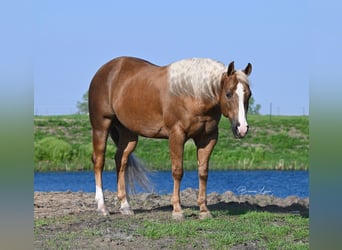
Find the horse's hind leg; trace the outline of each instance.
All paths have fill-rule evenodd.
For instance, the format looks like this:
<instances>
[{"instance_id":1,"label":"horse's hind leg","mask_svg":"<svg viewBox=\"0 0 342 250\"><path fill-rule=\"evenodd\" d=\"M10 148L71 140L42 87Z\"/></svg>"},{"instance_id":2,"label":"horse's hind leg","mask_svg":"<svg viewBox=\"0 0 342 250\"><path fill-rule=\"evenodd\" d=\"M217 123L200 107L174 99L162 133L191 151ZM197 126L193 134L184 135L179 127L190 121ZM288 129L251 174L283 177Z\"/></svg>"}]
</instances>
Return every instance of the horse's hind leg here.
<instances>
[{"instance_id":1,"label":"horse's hind leg","mask_svg":"<svg viewBox=\"0 0 342 250\"><path fill-rule=\"evenodd\" d=\"M138 136L125 128L121 126L111 129L111 136L117 145L117 150L115 155L115 159L117 174L117 180L118 198L121 204L120 211L123 214L129 215L134 213L129 204L127 199L125 177L125 172L127 167L128 161L130 155L134 150L137 144Z\"/></svg>"},{"instance_id":2,"label":"horse's hind leg","mask_svg":"<svg viewBox=\"0 0 342 250\"><path fill-rule=\"evenodd\" d=\"M106 144L108 136L108 129L110 125L111 120L103 118L95 122L98 124L93 125L92 133L93 149L92 160L94 165L94 169L96 188L96 192L95 199L97 203L97 211L105 215L110 214L106 206L105 206L103 193L102 188L102 175L104 164L105 158Z\"/></svg>"}]
</instances>

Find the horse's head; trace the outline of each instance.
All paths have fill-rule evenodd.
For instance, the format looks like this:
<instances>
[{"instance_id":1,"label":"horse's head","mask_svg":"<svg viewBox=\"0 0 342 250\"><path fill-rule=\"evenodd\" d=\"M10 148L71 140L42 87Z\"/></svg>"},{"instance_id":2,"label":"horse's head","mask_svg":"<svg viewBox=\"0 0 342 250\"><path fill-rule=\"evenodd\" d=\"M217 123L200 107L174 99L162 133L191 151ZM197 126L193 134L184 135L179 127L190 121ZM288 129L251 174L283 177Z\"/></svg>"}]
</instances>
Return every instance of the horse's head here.
<instances>
[{"instance_id":1,"label":"horse's head","mask_svg":"<svg viewBox=\"0 0 342 250\"><path fill-rule=\"evenodd\" d=\"M234 70L234 62L231 62L228 67L228 71L224 73L221 80L221 88L220 103L221 111L224 116L229 118L231 123L233 133L235 137L239 138L243 138L247 134L248 130L248 124L246 118L246 113L247 115L249 101L251 94L248 77L252 70L252 66L249 62L244 70Z\"/></svg>"}]
</instances>

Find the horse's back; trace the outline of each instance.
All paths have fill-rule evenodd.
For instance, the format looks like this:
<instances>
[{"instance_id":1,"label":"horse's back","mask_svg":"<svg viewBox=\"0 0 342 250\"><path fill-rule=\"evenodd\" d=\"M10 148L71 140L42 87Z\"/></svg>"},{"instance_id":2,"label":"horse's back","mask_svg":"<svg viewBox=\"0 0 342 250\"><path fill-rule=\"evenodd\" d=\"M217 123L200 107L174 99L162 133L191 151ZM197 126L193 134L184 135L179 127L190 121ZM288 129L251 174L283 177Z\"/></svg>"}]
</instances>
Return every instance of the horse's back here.
<instances>
[{"instance_id":1,"label":"horse's back","mask_svg":"<svg viewBox=\"0 0 342 250\"><path fill-rule=\"evenodd\" d=\"M159 67L145 60L133 57L120 57L113 59L106 63L101 67L99 69L94 76L91 83L90 88L91 92L91 88L95 88L99 85L101 85L101 88L106 87L110 87L109 84L114 84L119 81L114 81L119 77L126 77L137 73L141 70L145 68L154 68Z\"/></svg>"},{"instance_id":2,"label":"horse's back","mask_svg":"<svg viewBox=\"0 0 342 250\"><path fill-rule=\"evenodd\" d=\"M134 79L138 75L142 76L145 74L144 70L150 71L159 67L145 60L133 57L118 57L106 63L97 71L92 80L89 89L89 112L91 113L93 108L100 106L109 109L110 103L113 98L113 95L119 95L123 88L129 83L130 79Z\"/></svg>"}]
</instances>

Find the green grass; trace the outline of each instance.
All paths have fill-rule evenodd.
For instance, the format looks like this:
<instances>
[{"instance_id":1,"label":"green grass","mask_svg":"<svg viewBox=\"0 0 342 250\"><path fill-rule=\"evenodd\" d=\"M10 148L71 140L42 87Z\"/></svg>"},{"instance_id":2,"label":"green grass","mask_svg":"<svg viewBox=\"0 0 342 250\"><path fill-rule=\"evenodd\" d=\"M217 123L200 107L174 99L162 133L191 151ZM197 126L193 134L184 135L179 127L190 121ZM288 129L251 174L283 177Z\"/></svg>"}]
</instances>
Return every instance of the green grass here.
<instances>
[{"instance_id":1,"label":"green grass","mask_svg":"<svg viewBox=\"0 0 342 250\"><path fill-rule=\"evenodd\" d=\"M307 116L273 116L271 120L269 116L249 115L250 131L246 138L239 140L235 139L232 134L229 121L223 116L219 125L219 139L210 160L210 166L211 170L234 169L242 169L246 170L263 169L298 170L308 170L309 132L309 121ZM65 116L34 116L34 123L35 171L47 171L62 170L66 171L89 170L93 168L90 159L92 150L91 135L91 129L88 116L84 115L67 115ZM167 140L148 139L140 137L135 153L142 160L153 170L171 170ZM185 170L191 170L196 169L196 148L190 139L185 145L184 166ZM110 170L114 168L113 157L116 149L113 143L109 140L107 149L105 170Z\"/></svg>"},{"instance_id":2,"label":"green grass","mask_svg":"<svg viewBox=\"0 0 342 250\"><path fill-rule=\"evenodd\" d=\"M309 218L303 217L299 215L252 211L241 213L234 211L213 211L213 218L203 220L199 220L192 215L198 212L192 209L188 209L183 212L187 213L185 220L181 221L172 220L169 215L161 214L156 215L142 214L136 215L132 217L120 217L104 219L94 216L87 218L88 215L68 215L61 217L35 219L34 230L36 240L41 239L45 241L45 245L67 249L71 249L77 244L81 244L88 241L89 247L95 242L108 236L109 231L112 235L113 239L121 235L132 239L130 241L144 242L148 241L150 245L156 246L162 242L167 242L168 249L194 249L198 248L215 249L228 249L233 246L251 244L256 245L258 249L309 249ZM42 237L48 233L48 238Z\"/></svg>"},{"instance_id":3,"label":"green grass","mask_svg":"<svg viewBox=\"0 0 342 250\"><path fill-rule=\"evenodd\" d=\"M191 239L194 243L193 248L200 242L209 242L210 246L216 249L222 249L223 247L232 246L249 242L255 242L260 247L268 249L308 249L308 219L294 215L274 214L267 212L251 212L238 216L230 216L223 212L219 212L214 219L208 219L203 221L195 220L187 220L180 223L172 221L167 222L149 221L145 221L143 229L140 229L140 233L146 237L152 239L173 238L180 247Z\"/></svg>"}]
</instances>

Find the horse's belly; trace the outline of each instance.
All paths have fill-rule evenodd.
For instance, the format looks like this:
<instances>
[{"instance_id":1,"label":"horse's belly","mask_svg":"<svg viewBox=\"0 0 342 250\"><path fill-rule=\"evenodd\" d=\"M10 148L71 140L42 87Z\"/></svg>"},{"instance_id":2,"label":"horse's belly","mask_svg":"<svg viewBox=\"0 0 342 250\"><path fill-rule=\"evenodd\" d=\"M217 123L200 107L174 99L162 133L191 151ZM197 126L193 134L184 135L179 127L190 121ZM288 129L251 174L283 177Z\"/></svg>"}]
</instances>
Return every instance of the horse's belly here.
<instances>
[{"instance_id":1,"label":"horse's belly","mask_svg":"<svg viewBox=\"0 0 342 250\"><path fill-rule=\"evenodd\" d=\"M131 115L123 115L117 114L117 117L122 124L127 128L137 134L145 137L154 138L168 138L168 132L165 126L161 116L154 116L150 114L146 113L142 113L138 114L134 115L130 114Z\"/></svg>"},{"instance_id":2,"label":"horse's belly","mask_svg":"<svg viewBox=\"0 0 342 250\"><path fill-rule=\"evenodd\" d=\"M142 127L141 125L133 126L132 130L138 134L145 137L152 138L168 138L168 132L164 126L162 125L164 124L152 124L148 122L146 123L142 123Z\"/></svg>"}]
</instances>

